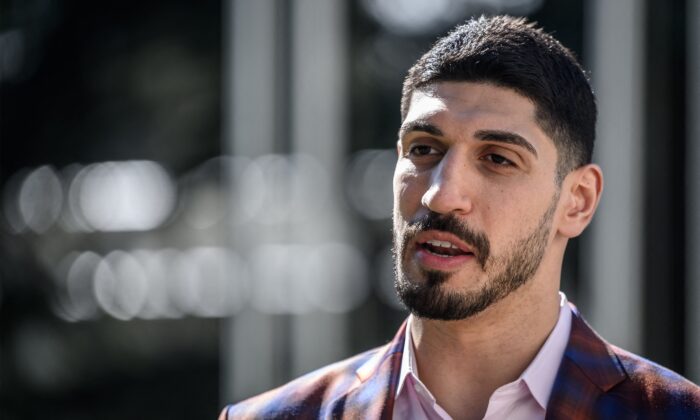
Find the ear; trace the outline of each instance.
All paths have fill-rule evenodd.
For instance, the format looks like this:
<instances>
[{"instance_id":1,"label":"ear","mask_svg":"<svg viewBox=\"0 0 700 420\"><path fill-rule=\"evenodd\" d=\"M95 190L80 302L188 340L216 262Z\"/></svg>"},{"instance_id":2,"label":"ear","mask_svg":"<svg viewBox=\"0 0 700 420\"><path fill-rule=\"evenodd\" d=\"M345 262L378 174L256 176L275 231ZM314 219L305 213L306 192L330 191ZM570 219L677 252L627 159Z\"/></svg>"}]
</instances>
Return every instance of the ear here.
<instances>
[{"instance_id":1,"label":"ear","mask_svg":"<svg viewBox=\"0 0 700 420\"><path fill-rule=\"evenodd\" d=\"M572 238L580 235L590 222L596 210L600 200L603 188L603 177L602 172L599 166L594 164L588 164L569 173L563 182L561 202L563 206L558 231L567 238Z\"/></svg>"}]
</instances>

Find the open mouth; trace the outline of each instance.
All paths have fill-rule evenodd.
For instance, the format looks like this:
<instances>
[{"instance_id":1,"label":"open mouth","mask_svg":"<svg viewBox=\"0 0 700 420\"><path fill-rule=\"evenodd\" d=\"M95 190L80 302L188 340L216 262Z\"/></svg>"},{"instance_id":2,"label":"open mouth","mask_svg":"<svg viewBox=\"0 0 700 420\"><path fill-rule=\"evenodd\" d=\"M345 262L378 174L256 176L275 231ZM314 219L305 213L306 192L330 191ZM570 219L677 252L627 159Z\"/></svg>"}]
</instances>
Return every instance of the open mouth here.
<instances>
[{"instance_id":1,"label":"open mouth","mask_svg":"<svg viewBox=\"0 0 700 420\"><path fill-rule=\"evenodd\" d=\"M454 244L448 241L432 239L424 242L419 242L418 245L423 249L429 253L437 256L446 258L450 257L471 255L475 255L473 253L468 251L464 251Z\"/></svg>"}]
</instances>

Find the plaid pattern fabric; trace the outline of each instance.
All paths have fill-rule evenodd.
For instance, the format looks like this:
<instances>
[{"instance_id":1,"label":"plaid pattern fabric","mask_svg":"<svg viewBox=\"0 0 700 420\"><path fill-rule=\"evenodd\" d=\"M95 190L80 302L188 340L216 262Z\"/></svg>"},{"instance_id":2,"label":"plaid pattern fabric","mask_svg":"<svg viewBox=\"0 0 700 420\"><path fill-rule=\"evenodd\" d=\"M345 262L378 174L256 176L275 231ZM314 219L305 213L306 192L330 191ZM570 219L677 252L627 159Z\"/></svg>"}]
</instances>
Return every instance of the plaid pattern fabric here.
<instances>
[{"instance_id":1,"label":"plaid pattern fabric","mask_svg":"<svg viewBox=\"0 0 700 420\"><path fill-rule=\"evenodd\" d=\"M599 337L583 319L576 308L572 305L573 313L571 335L555 381L548 405L546 419L700 419L700 388L678 374L641 357L609 344Z\"/></svg>"},{"instance_id":2,"label":"plaid pattern fabric","mask_svg":"<svg viewBox=\"0 0 700 420\"><path fill-rule=\"evenodd\" d=\"M394 397L397 389L406 325L405 321L392 341L386 345L366 352L346 360L328 366L303 376L283 386L224 409L219 418L220 420L233 419L379 419L391 419L393 410Z\"/></svg>"},{"instance_id":3,"label":"plaid pattern fabric","mask_svg":"<svg viewBox=\"0 0 700 420\"><path fill-rule=\"evenodd\" d=\"M674 372L609 344L599 337L583 319L574 305L570 338L556 378L547 408L546 419L700 419L700 388ZM398 380L406 327L404 322L393 340L386 345L308 374L281 387L234 405L228 406L221 413L220 420L235 419L391 419Z\"/></svg>"}]
</instances>

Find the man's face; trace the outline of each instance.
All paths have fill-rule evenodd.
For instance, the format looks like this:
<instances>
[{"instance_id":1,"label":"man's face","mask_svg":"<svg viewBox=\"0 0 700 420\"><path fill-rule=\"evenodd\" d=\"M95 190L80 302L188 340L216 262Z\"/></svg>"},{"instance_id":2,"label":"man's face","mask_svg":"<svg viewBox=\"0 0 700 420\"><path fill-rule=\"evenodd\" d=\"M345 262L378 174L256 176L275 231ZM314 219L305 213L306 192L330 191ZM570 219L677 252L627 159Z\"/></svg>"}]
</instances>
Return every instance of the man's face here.
<instances>
[{"instance_id":1,"label":"man's face","mask_svg":"<svg viewBox=\"0 0 700 420\"><path fill-rule=\"evenodd\" d=\"M400 132L397 164L394 177L394 253L396 268L396 289L401 299L413 313L422 317L447 320L462 319L478 313L517 289L535 275L551 241L550 233L559 195L555 179L557 150L535 121L535 106L531 101L512 90L483 83L459 82L440 82L414 92Z\"/></svg>"}]
</instances>

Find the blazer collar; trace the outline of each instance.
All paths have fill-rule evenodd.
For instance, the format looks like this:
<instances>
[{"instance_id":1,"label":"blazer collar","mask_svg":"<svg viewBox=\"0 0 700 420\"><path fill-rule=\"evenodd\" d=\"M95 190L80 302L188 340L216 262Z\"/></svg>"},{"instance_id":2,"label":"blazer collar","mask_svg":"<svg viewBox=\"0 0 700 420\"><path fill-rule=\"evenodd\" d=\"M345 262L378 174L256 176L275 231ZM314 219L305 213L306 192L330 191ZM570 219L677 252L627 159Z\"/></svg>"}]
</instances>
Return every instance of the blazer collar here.
<instances>
[{"instance_id":1,"label":"blazer collar","mask_svg":"<svg viewBox=\"0 0 700 420\"><path fill-rule=\"evenodd\" d=\"M595 418L602 413L613 418L629 419L635 417L625 404L610 391L613 387L628 378L624 368L608 343L603 340L584 320L574 305L570 303L573 316L569 340L557 374L547 407L546 419L577 418ZM405 320L392 341L379 350L355 372L358 380L350 390L332 403L331 414L333 418L352 419L356 418L379 419L390 419L392 415L404 345L406 324Z\"/></svg>"},{"instance_id":2,"label":"blazer collar","mask_svg":"<svg viewBox=\"0 0 700 420\"><path fill-rule=\"evenodd\" d=\"M405 337L406 321L404 321L393 339L386 345L378 350L369 360L356 370L357 382L350 390L332 403L330 414L332 418L353 419L361 418L366 419L392 419L395 396L397 387Z\"/></svg>"},{"instance_id":3,"label":"blazer collar","mask_svg":"<svg viewBox=\"0 0 700 420\"><path fill-rule=\"evenodd\" d=\"M596 418L603 414L608 418L634 418L623 400L615 396L614 392L608 393L613 387L626 379L627 375L622 364L608 343L603 340L584 320L574 305L570 304L573 316L570 337L553 386L547 408L546 419L573 418Z\"/></svg>"}]
</instances>

